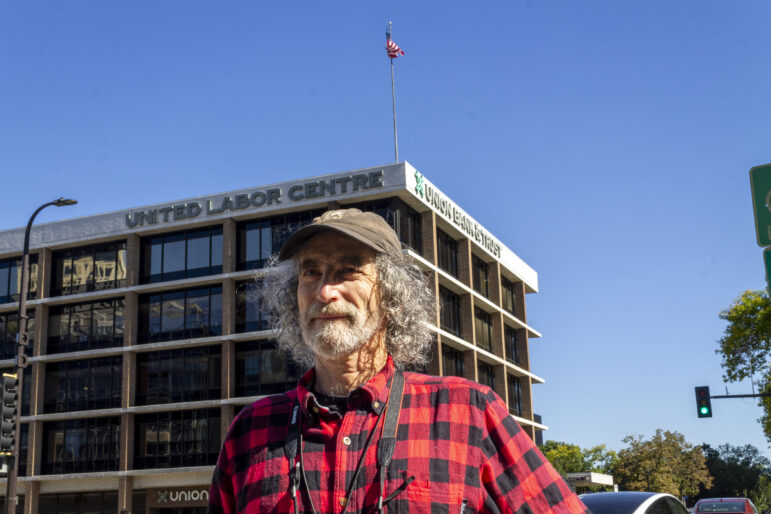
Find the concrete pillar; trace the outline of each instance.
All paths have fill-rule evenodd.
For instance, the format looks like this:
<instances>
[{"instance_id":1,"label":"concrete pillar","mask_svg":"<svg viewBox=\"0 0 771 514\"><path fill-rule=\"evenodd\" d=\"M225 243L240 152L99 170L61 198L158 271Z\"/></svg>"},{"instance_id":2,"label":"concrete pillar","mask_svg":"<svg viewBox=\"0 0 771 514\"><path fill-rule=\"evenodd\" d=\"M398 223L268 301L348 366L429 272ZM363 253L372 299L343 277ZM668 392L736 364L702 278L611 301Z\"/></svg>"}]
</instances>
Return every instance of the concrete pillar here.
<instances>
[{"instance_id":1,"label":"concrete pillar","mask_svg":"<svg viewBox=\"0 0 771 514\"><path fill-rule=\"evenodd\" d=\"M140 237L136 234L132 233L127 235L126 246L126 285L130 287L140 284L140 274L141 252Z\"/></svg>"},{"instance_id":2,"label":"concrete pillar","mask_svg":"<svg viewBox=\"0 0 771 514\"><path fill-rule=\"evenodd\" d=\"M127 292L124 298L124 335L123 346L133 346L137 344L138 331L139 321L138 316L139 312L138 301L138 296L136 292L130 291L132 292Z\"/></svg>"},{"instance_id":3,"label":"concrete pillar","mask_svg":"<svg viewBox=\"0 0 771 514\"><path fill-rule=\"evenodd\" d=\"M460 326L460 337L464 340L472 344L475 344L474 322L474 311L473 298L470 293L466 293L459 296Z\"/></svg>"},{"instance_id":4,"label":"concrete pillar","mask_svg":"<svg viewBox=\"0 0 771 514\"><path fill-rule=\"evenodd\" d=\"M52 251L46 247L38 251L38 273L37 282L38 298L50 298L52 267Z\"/></svg>"},{"instance_id":5,"label":"concrete pillar","mask_svg":"<svg viewBox=\"0 0 771 514\"><path fill-rule=\"evenodd\" d=\"M40 482L36 481L31 482L25 482L24 486L25 490L24 497L24 503L23 510L24 514L35 514L38 512L38 508L40 492Z\"/></svg>"},{"instance_id":6,"label":"concrete pillar","mask_svg":"<svg viewBox=\"0 0 771 514\"><path fill-rule=\"evenodd\" d=\"M234 279L225 279L222 284L222 299L223 335L228 335L236 333L236 285Z\"/></svg>"},{"instance_id":7,"label":"concrete pillar","mask_svg":"<svg viewBox=\"0 0 771 514\"><path fill-rule=\"evenodd\" d=\"M120 443L119 470L122 471L133 469L134 449L134 429L135 415L130 413L123 413L120 419Z\"/></svg>"},{"instance_id":8,"label":"concrete pillar","mask_svg":"<svg viewBox=\"0 0 771 514\"><path fill-rule=\"evenodd\" d=\"M136 387L137 365L137 354L133 352L128 352L123 354L121 374L122 372L121 381L122 385L121 398L121 408L128 408L135 405Z\"/></svg>"},{"instance_id":9,"label":"concrete pillar","mask_svg":"<svg viewBox=\"0 0 771 514\"><path fill-rule=\"evenodd\" d=\"M471 251L472 245L470 240L465 238L457 241L458 245L458 280L465 285L473 289L471 278Z\"/></svg>"},{"instance_id":10,"label":"concrete pillar","mask_svg":"<svg viewBox=\"0 0 771 514\"><path fill-rule=\"evenodd\" d=\"M235 344L233 341L223 341L221 349L221 390L222 388L221 398L226 399L235 397L235 387L236 383L235 376L236 371Z\"/></svg>"},{"instance_id":11,"label":"concrete pillar","mask_svg":"<svg viewBox=\"0 0 771 514\"><path fill-rule=\"evenodd\" d=\"M235 407L232 405L225 405L221 407L220 430L220 438L221 444L224 443L225 437L230 426L234 418Z\"/></svg>"},{"instance_id":12,"label":"concrete pillar","mask_svg":"<svg viewBox=\"0 0 771 514\"><path fill-rule=\"evenodd\" d=\"M437 258L436 225L435 215L434 211L429 210L421 214L421 233L423 253L421 256L433 264L437 266Z\"/></svg>"},{"instance_id":13,"label":"concrete pillar","mask_svg":"<svg viewBox=\"0 0 771 514\"><path fill-rule=\"evenodd\" d=\"M529 343L527 331L526 329L519 329L515 331L518 356L519 360L518 366L529 371L531 371L529 355Z\"/></svg>"},{"instance_id":14,"label":"concrete pillar","mask_svg":"<svg viewBox=\"0 0 771 514\"><path fill-rule=\"evenodd\" d=\"M43 439L43 421L35 421L29 423L28 434L27 457L27 476L36 476L41 474Z\"/></svg>"},{"instance_id":15,"label":"concrete pillar","mask_svg":"<svg viewBox=\"0 0 771 514\"><path fill-rule=\"evenodd\" d=\"M496 306L501 307L502 305L502 294L501 279L500 264L496 261L491 261L487 262L488 268L489 290L489 300L493 302Z\"/></svg>"},{"instance_id":16,"label":"concrete pillar","mask_svg":"<svg viewBox=\"0 0 771 514\"><path fill-rule=\"evenodd\" d=\"M525 323L527 323L526 309L525 300L525 287L522 281L514 283L515 303L515 316L520 320Z\"/></svg>"},{"instance_id":17,"label":"concrete pillar","mask_svg":"<svg viewBox=\"0 0 771 514\"><path fill-rule=\"evenodd\" d=\"M232 219L226 219L223 223L223 257L222 261L223 265L223 273L230 273L236 271L237 251L237 237L236 222Z\"/></svg>"},{"instance_id":18,"label":"concrete pillar","mask_svg":"<svg viewBox=\"0 0 771 514\"><path fill-rule=\"evenodd\" d=\"M491 314L492 328L492 353L498 357L505 359L504 325L503 314L497 311Z\"/></svg>"},{"instance_id":19,"label":"concrete pillar","mask_svg":"<svg viewBox=\"0 0 771 514\"><path fill-rule=\"evenodd\" d=\"M131 513L132 509L133 477L129 476L119 477L118 496L118 512L121 514L127 514Z\"/></svg>"}]
</instances>

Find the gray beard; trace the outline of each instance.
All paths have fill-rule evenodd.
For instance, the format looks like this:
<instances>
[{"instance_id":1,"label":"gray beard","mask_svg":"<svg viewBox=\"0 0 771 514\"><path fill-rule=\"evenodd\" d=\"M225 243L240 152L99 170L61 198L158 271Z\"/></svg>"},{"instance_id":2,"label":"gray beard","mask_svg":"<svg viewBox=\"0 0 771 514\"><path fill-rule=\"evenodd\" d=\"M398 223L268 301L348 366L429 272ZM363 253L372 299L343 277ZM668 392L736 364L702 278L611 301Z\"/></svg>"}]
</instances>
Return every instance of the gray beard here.
<instances>
[{"instance_id":1,"label":"gray beard","mask_svg":"<svg viewBox=\"0 0 771 514\"><path fill-rule=\"evenodd\" d=\"M378 317L360 312L353 308L348 307L331 309L327 307L317 307L313 306L301 315L300 326L304 341L315 354L326 357L335 357L352 353L358 350L375 335L380 324ZM313 321L313 316L320 313L335 314L345 314L347 318L330 322Z\"/></svg>"}]
</instances>

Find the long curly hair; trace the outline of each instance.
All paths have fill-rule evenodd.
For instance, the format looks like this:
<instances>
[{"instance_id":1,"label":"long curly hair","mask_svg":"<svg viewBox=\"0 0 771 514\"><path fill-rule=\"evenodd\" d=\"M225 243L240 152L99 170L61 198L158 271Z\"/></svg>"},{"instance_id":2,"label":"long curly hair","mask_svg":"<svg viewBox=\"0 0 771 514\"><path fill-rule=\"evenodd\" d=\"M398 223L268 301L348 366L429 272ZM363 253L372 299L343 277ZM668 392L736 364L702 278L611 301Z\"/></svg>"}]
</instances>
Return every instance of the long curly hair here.
<instances>
[{"instance_id":1,"label":"long curly hair","mask_svg":"<svg viewBox=\"0 0 771 514\"><path fill-rule=\"evenodd\" d=\"M381 253L376 256L375 264L380 295L380 310L387 321L386 330L386 348L397 366L403 367L407 365L418 368L427 364L433 337L430 327L435 317L435 303L425 278L418 266L398 253ZM257 295L262 312L266 317L280 349L286 350L299 365L310 367L315 363L315 357L312 351L304 342L300 327L297 296L298 276L298 263L295 258L279 261L277 256L272 256L265 271L249 293Z\"/></svg>"}]
</instances>

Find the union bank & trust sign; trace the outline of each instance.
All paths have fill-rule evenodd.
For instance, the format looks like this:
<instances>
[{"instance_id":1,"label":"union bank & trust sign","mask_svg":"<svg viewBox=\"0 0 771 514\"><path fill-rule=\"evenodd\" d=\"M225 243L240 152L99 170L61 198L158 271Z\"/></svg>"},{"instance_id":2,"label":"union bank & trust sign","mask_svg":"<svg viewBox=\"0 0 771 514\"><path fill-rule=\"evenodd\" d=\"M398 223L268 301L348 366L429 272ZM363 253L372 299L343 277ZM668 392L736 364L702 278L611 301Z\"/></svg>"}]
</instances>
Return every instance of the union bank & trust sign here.
<instances>
[{"instance_id":1,"label":"union bank & trust sign","mask_svg":"<svg viewBox=\"0 0 771 514\"><path fill-rule=\"evenodd\" d=\"M384 187L382 170L372 172L340 176L324 180L308 181L290 185L284 196L282 188L259 189L249 192L215 197L205 200L171 204L146 210L136 210L125 214L126 227L132 228L161 223L175 222L198 217L218 215L233 211L244 211L282 204L286 201L297 202L316 198L329 197Z\"/></svg>"}]
</instances>

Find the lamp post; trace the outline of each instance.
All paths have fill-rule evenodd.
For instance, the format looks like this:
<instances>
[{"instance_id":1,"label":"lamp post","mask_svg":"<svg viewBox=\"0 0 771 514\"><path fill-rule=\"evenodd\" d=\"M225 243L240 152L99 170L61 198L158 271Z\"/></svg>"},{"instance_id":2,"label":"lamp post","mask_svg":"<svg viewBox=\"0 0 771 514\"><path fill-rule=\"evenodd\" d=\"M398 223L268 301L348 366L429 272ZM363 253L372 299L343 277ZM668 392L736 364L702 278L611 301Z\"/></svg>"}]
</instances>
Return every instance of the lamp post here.
<instances>
[{"instance_id":1,"label":"lamp post","mask_svg":"<svg viewBox=\"0 0 771 514\"><path fill-rule=\"evenodd\" d=\"M20 425L23 379L23 371L27 364L25 350L29 341L29 336L27 332L27 310L26 306L28 292L29 270L29 251L31 227L37 214L45 208L52 205L59 207L77 204L75 199L66 199L61 197L56 200L42 205L32 214L26 226L22 258L22 268L18 320L18 329L14 370L17 377L17 383L16 396L19 407L15 415L15 427L13 439L13 449L11 455L12 462L9 467L4 510L5 514L15 514L17 499L16 494L16 488L20 450Z\"/></svg>"}]
</instances>

